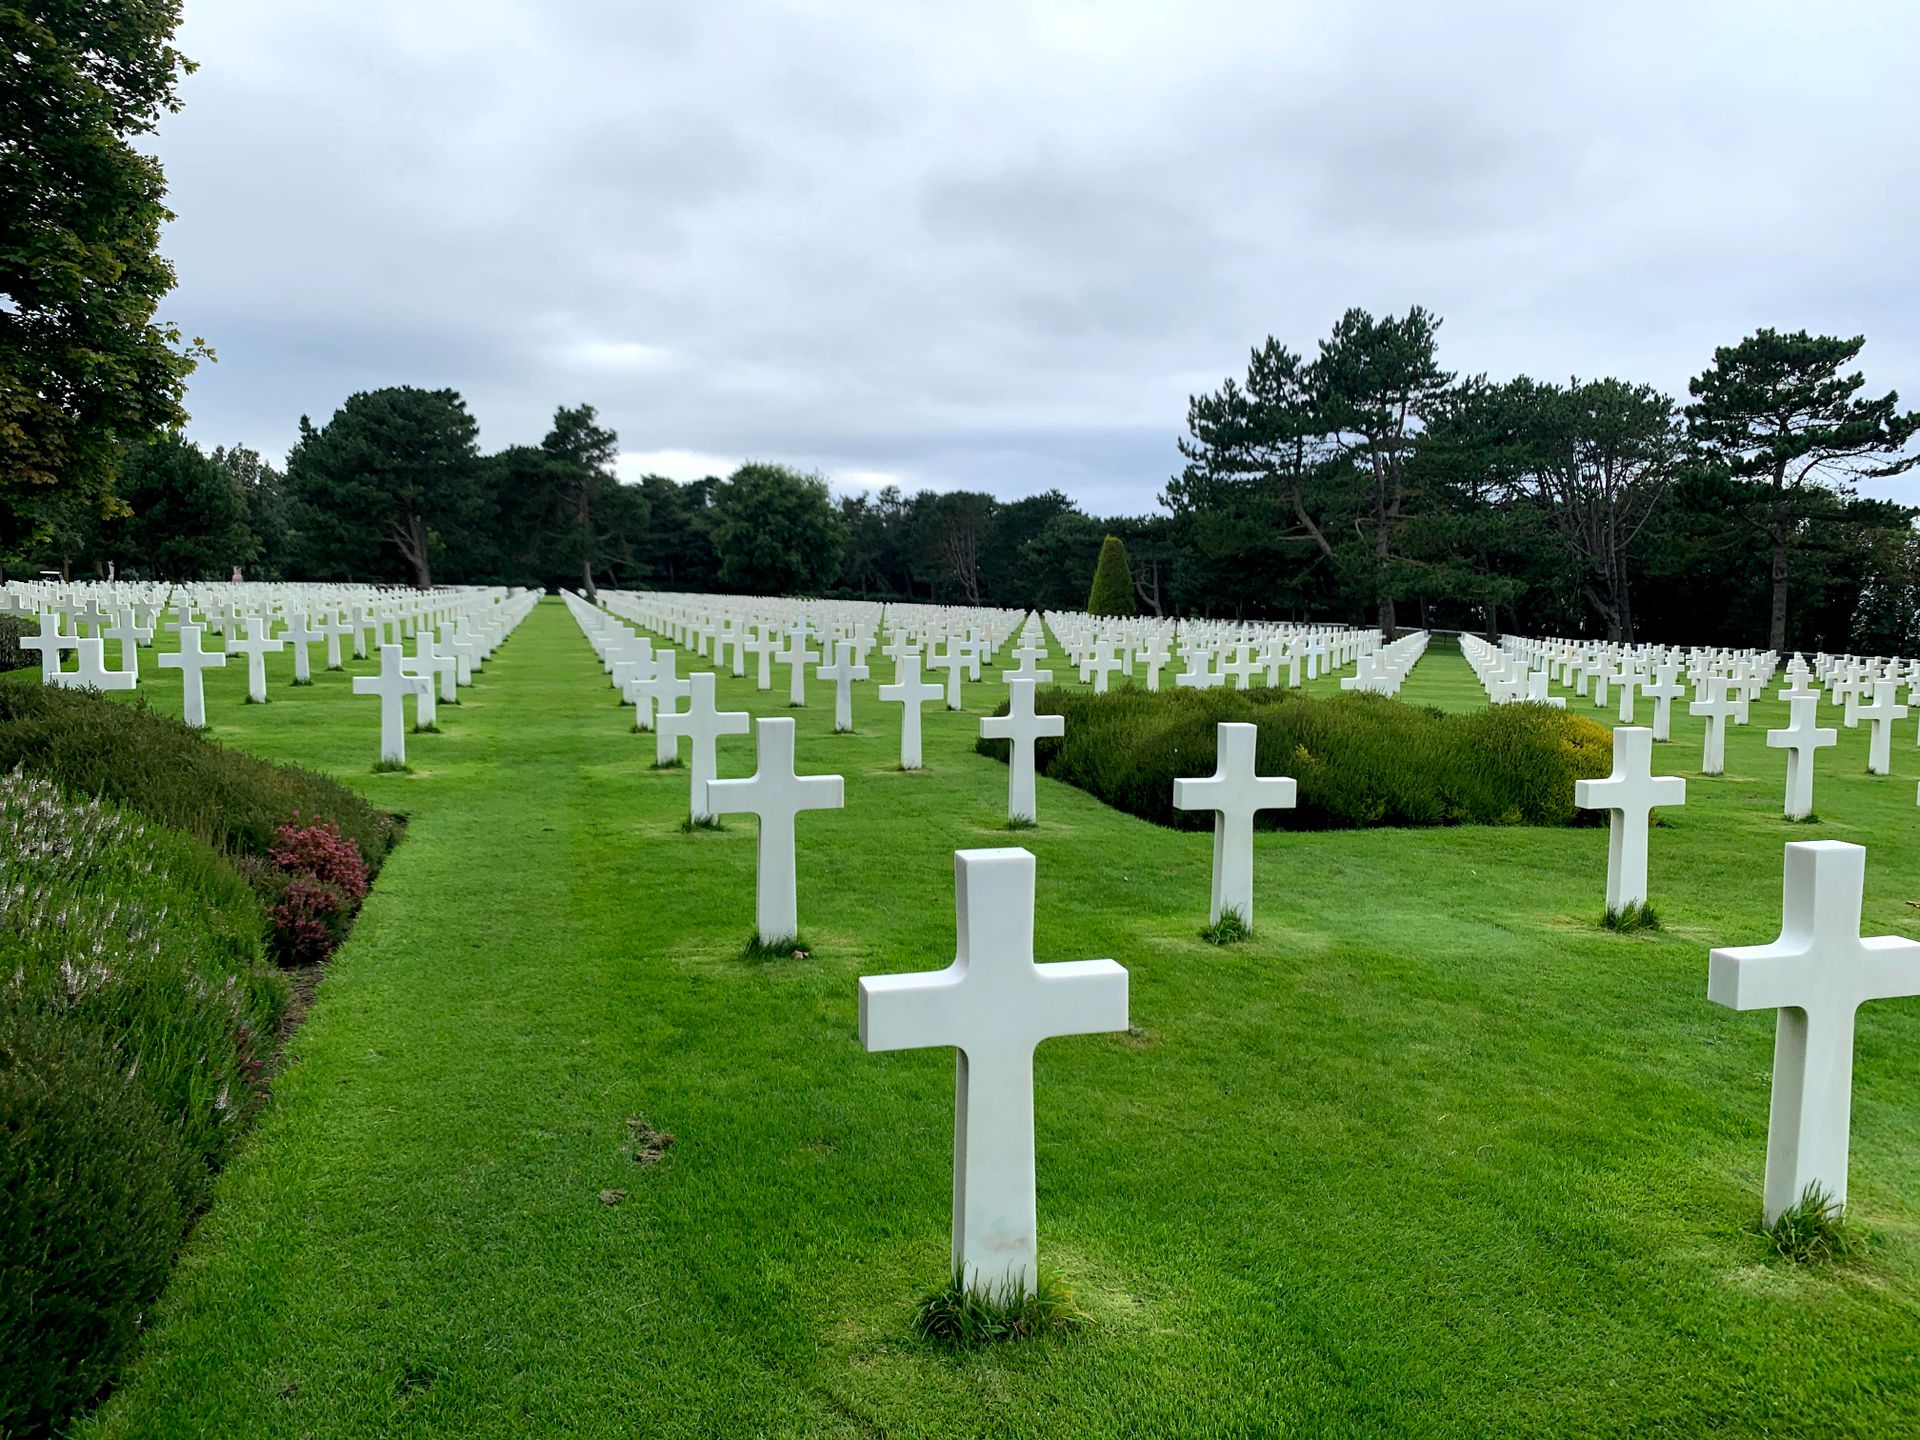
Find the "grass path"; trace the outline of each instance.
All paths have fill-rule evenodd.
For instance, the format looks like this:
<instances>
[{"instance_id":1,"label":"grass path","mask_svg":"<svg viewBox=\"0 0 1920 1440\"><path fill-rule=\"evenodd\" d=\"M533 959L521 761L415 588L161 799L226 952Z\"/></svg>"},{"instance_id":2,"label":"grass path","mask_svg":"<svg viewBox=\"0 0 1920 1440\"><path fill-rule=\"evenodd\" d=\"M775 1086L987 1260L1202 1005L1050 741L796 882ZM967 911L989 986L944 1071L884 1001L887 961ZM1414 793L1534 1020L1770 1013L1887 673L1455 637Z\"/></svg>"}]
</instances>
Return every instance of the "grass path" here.
<instances>
[{"instance_id":1,"label":"grass path","mask_svg":"<svg viewBox=\"0 0 1920 1440\"><path fill-rule=\"evenodd\" d=\"M799 716L801 770L846 775L848 809L801 816L800 913L812 960L751 963L753 823L684 835L685 772L657 772L566 610L550 600L522 626L435 735L410 738L415 775L372 775L378 708L335 674L293 691L279 659L270 706L240 707L243 673L212 673L209 704L223 741L331 770L411 823L324 986L270 1106L192 1241L131 1375L82 1435L102 1437L1247 1435L1916 1434L1920 1418L1920 1001L1885 1002L1861 1013L1852 1200L1873 1247L1858 1269L1807 1274L1768 1260L1757 1222L1773 1020L1724 1012L1705 1001L1705 948L1777 933L1782 840L1823 836L1869 844L1867 929L1917 933L1913 721L1900 727L1894 779L1864 777L1865 729L1820 756L1816 827L1778 820L1782 764L1759 732L1785 714L1769 701L1728 741L1728 779L1700 781L1653 838L1653 894L1669 929L1625 938L1600 931L1604 832L1463 829L1258 837L1256 940L1225 951L1204 945L1210 839L1161 831L1042 779L1038 830L1003 830L1005 769L971 752L975 718L1005 696L1000 685L970 687L967 716L927 712L927 774L897 773L897 712L862 686L854 737L832 737L828 687ZM953 1358L910 1338L910 1303L942 1279L950 1214L951 1055L865 1056L854 1037L855 976L952 958L952 849L1014 842L1039 855L1039 958L1115 957L1131 970L1135 1034L1050 1041L1037 1056L1041 1245L1099 1322L1081 1337ZM1407 699L1465 706L1479 694L1458 654L1435 650L1413 674ZM723 677L722 703L785 715L784 696ZM1700 730L1681 719L1661 768L1694 776ZM675 1136L657 1164L633 1160L633 1116ZM751 771L750 745L725 742L722 773ZM178 704L171 675L149 681L155 704Z\"/></svg>"}]
</instances>

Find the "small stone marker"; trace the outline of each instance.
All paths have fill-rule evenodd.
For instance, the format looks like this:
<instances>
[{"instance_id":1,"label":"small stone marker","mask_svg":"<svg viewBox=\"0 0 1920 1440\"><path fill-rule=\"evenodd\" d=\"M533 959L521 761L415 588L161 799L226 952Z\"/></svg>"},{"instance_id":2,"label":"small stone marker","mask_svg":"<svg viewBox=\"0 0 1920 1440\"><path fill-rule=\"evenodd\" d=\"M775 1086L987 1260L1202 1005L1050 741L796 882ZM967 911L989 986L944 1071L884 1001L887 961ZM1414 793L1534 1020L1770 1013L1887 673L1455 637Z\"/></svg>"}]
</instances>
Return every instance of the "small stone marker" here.
<instances>
[{"instance_id":1,"label":"small stone marker","mask_svg":"<svg viewBox=\"0 0 1920 1440\"><path fill-rule=\"evenodd\" d=\"M840 775L798 776L794 768L795 726L791 717L759 718L756 723L757 768L752 778L713 780L707 786L707 804L714 815L753 813L758 819L756 903L756 930L759 944L771 947L793 939L798 933L794 821L799 811L844 808L844 784Z\"/></svg>"},{"instance_id":2,"label":"small stone marker","mask_svg":"<svg viewBox=\"0 0 1920 1440\"><path fill-rule=\"evenodd\" d=\"M1818 693L1809 691L1792 693L1789 698L1790 718L1788 727L1766 732L1768 747L1787 749L1788 756L1784 814L1787 819L1802 820L1812 813L1815 751L1837 744L1837 730L1817 726Z\"/></svg>"},{"instance_id":3,"label":"small stone marker","mask_svg":"<svg viewBox=\"0 0 1920 1440\"><path fill-rule=\"evenodd\" d=\"M1648 823L1652 809L1684 805L1686 784L1684 778L1651 775L1653 732L1645 727L1619 727L1613 731L1613 769L1608 779L1576 781L1575 804L1581 809L1602 809L1610 812L1610 834L1606 902L1609 912L1618 913L1647 902Z\"/></svg>"},{"instance_id":4,"label":"small stone marker","mask_svg":"<svg viewBox=\"0 0 1920 1440\"><path fill-rule=\"evenodd\" d=\"M1218 724L1216 772L1209 778L1175 778L1173 804L1178 809L1212 810L1215 814L1211 922L1217 926L1226 910L1234 910L1250 931L1253 919L1253 821L1259 810L1293 808L1296 802L1296 782L1291 778L1256 775L1257 725L1225 722Z\"/></svg>"},{"instance_id":5,"label":"small stone marker","mask_svg":"<svg viewBox=\"0 0 1920 1440\"><path fill-rule=\"evenodd\" d=\"M1021 847L955 852L957 951L953 963L942 971L866 977L859 980L859 1036L868 1052L951 1046L957 1049L951 1271L967 1289L995 1296L1035 1293L1037 1278L1037 1211L1034 1156L1033 1055L1038 1043L1051 1037L1122 1030L1128 1025L1128 973L1110 959L1034 964L1035 858Z\"/></svg>"},{"instance_id":6,"label":"small stone marker","mask_svg":"<svg viewBox=\"0 0 1920 1440\"><path fill-rule=\"evenodd\" d=\"M383 644L380 648L380 672L374 676L355 676L352 681L352 693L377 695L381 702L381 736L380 759L383 764L404 765L406 760L404 699L426 684L425 680L406 672L404 651L399 645Z\"/></svg>"},{"instance_id":7,"label":"small stone marker","mask_svg":"<svg viewBox=\"0 0 1920 1440\"><path fill-rule=\"evenodd\" d=\"M942 698L942 686L921 680L921 657L916 653L906 652L897 657L895 682L879 686L879 699L903 704L900 755L901 770L919 770L923 765L921 709L922 704Z\"/></svg>"},{"instance_id":8,"label":"small stone marker","mask_svg":"<svg viewBox=\"0 0 1920 1440\"><path fill-rule=\"evenodd\" d=\"M1835 840L1786 844L1781 937L1771 944L1711 950L1708 998L1735 1010L1778 1009L1764 1196L1764 1219L1769 1225L1817 1183L1841 1206L1846 1202L1855 1014L1864 1001L1920 995L1920 943L1899 936L1860 937L1865 849Z\"/></svg>"},{"instance_id":9,"label":"small stone marker","mask_svg":"<svg viewBox=\"0 0 1920 1440\"><path fill-rule=\"evenodd\" d=\"M202 626L183 621L178 627L180 650L159 655L155 663L161 669L179 669L182 673L184 723L193 728L204 728L206 724L203 677L202 672L209 668L224 668L228 658L224 651L204 651L199 646Z\"/></svg>"},{"instance_id":10,"label":"small stone marker","mask_svg":"<svg viewBox=\"0 0 1920 1440\"><path fill-rule=\"evenodd\" d=\"M708 785L717 775L717 740L723 736L748 734L751 718L748 712L723 712L716 709L716 674L707 670L688 676L689 702L686 710L660 715L655 734L669 742L677 756L679 736L685 735L690 741L689 777L690 781L689 815L694 824L713 817L708 800Z\"/></svg>"},{"instance_id":11,"label":"small stone marker","mask_svg":"<svg viewBox=\"0 0 1920 1440\"><path fill-rule=\"evenodd\" d=\"M1040 715L1035 712L1035 683L1032 679L1014 678L1009 681L1009 713L1005 716L983 717L978 724L981 738L1009 740L1010 744L1008 817L1010 821L1038 822L1035 776L1035 743L1038 738L1063 736L1064 732L1064 715Z\"/></svg>"}]
</instances>

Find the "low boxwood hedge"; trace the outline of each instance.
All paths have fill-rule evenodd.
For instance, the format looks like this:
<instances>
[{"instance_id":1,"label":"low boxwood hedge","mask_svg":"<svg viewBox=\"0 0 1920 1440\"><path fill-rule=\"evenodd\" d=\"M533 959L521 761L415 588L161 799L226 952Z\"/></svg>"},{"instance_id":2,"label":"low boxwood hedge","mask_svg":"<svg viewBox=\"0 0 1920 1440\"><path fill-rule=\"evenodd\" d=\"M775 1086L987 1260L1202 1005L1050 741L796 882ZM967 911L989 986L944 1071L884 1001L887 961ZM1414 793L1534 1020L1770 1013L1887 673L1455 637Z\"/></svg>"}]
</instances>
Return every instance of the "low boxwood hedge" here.
<instances>
[{"instance_id":1,"label":"low boxwood hedge","mask_svg":"<svg viewBox=\"0 0 1920 1440\"><path fill-rule=\"evenodd\" d=\"M1293 777L1298 787L1296 809L1261 812L1257 823L1270 828L1310 829L1467 824L1566 825L1587 817L1573 806L1575 780L1604 776L1611 768L1611 734L1603 725L1559 709L1522 703L1455 714L1362 692L1319 697L1284 689L1168 689L1155 692L1129 685L1105 694L1042 688L1035 698L1039 711L1065 716L1065 736L1036 743L1038 772L1084 789L1112 806L1161 825L1188 830L1211 827L1211 813L1174 810L1173 779L1213 773L1219 722L1248 722L1257 725L1259 773ZM1005 761L1008 742L979 740L978 751Z\"/></svg>"}]
</instances>

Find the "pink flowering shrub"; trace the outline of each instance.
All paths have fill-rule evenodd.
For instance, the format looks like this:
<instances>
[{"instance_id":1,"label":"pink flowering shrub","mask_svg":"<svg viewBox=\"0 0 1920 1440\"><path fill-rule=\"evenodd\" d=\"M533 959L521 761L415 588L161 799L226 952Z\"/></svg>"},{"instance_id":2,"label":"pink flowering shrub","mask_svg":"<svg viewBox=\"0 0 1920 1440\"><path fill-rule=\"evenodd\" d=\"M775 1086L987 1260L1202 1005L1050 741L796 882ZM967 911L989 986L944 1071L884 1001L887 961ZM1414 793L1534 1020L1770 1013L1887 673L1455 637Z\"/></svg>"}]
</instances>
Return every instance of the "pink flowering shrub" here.
<instances>
[{"instance_id":1,"label":"pink flowering shrub","mask_svg":"<svg viewBox=\"0 0 1920 1440\"><path fill-rule=\"evenodd\" d=\"M340 834L334 822L316 819L302 828L297 812L292 820L276 829L274 843L269 849L269 858L277 869L293 874L305 874L337 888L355 905L366 896L369 883L367 865L357 845Z\"/></svg>"},{"instance_id":2,"label":"pink flowering shrub","mask_svg":"<svg viewBox=\"0 0 1920 1440\"><path fill-rule=\"evenodd\" d=\"M366 864L357 845L341 836L333 823L317 820L303 826L298 815L278 828L268 854L278 882L275 898L268 911L276 952L283 965L307 965L323 959L344 939L352 918L370 885Z\"/></svg>"}]
</instances>

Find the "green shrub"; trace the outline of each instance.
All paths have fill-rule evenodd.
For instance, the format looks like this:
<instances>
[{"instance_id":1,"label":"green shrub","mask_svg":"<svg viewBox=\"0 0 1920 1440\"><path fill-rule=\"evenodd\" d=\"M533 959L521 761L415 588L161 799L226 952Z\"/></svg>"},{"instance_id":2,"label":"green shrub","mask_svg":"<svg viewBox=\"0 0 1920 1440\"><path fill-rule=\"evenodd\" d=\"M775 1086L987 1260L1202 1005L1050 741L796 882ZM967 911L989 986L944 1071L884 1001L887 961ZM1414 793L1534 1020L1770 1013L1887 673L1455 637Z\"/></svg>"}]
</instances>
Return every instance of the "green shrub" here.
<instances>
[{"instance_id":1,"label":"green shrub","mask_svg":"<svg viewBox=\"0 0 1920 1440\"><path fill-rule=\"evenodd\" d=\"M1095 615L1132 616L1136 609L1134 587L1127 553L1123 540L1108 534L1103 541L1090 591L1088 612Z\"/></svg>"},{"instance_id":2,"label":"green shrub","mask_svg":"<svg viewBox=\"0 0 1920 1440\"><path fill-rule=\"evenodd\" d=\"M46 1435L102 1390L163 1284L187 1222L188 1177L198 1161L100 1034L32 1009L0 1014L0 1435Z\"/></svg>"},{"instance_id":3,"label":"green shrub","mask_svg":"<svg viewBox=\"0 0 1920 1440\"><path fill-rule=\"evenodd\" d=\"M37 626L31 626L24 620L15 616L0 616L0 675L9 671L38 665L38 659L34 652L23 650L19 643L22 638L37 633Z\"/></svg>"},{"instance_id":4,"label":"green shrub","mask_svg":"<svg viewBox=\"0 0 1920 1440\"><path fill-rule=\"evenodd\" d=\"M296 814L328 819L361 850L371 873L377 871L396 839L396 822L336 782L294 766L278 765L221 746L139 700L124 704L93 693L14 680L0 685L0 772L20 768L53 781L69 794L104 797L164 826L195 836L235 859L250 876L260 873L278 826Z\"/></svg>"},{"instance_id":5,"label":"green shrub","mask_svg":"<svg viewBox=\"0 0 1920 1440\"><path fill-rule=\"evenodd\" d=\"M95 1036L147 1093L167 1123L203 1163L200 1182L183 1198L197 1205L206 1176L225 1159L264 1063L286 996L284 981L262 964L263 920L256 898L245 882L209 848L96 802L67 802L49 782L15 774L0 776L0 1013L43 1015Z\"/></svg>"},{"instance_id":6,"label":"green shrub","mask_svg":"<svg viewBox=\"0 0 1920 1440\"><path fill-rule=\"evenodd\" d=\"M1049 688L1037 692L1036 709L1066 717L1065 736L1036 742L1037 772L1082 788L1114 807L1162 825L1189 830L1211 827L1211 813L1173 809L1173 779L1213 773L1218 723L1238 721L1257 724L1259 773L1296 779L1296 809L1261 812L1257 823L1273 828L1316 829L1398 825L1495 824L1565 825L1593 819L1573 806L1575 780L1605 776L1611 768L1611 733L1593 721L1545 706L1508 704L1455 715L1372 694L1315 697L1285 689L1170 689L1154 693L1129 685L1103 695ZM1008 742L980 740L978 751L1005 760Z\"/></svg>"}]
</instances>

